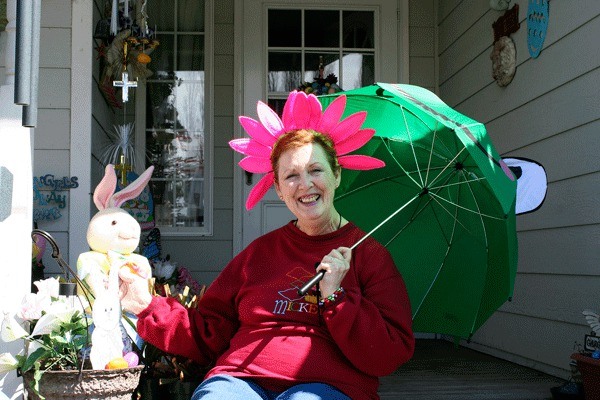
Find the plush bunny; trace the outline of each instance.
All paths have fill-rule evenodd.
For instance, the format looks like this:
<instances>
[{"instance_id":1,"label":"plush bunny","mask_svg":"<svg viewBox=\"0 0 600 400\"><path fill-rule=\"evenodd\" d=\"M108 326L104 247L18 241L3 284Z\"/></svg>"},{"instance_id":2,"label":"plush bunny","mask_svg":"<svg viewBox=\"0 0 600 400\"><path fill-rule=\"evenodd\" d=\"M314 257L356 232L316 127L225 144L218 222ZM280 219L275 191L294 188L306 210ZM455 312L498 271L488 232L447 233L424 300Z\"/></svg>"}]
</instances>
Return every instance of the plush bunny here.
<instances>
[{"instance_id":1,"label":"plush bunny","mask_svg":"<svg viewBox=\"0 0 600 400\"><path fill-rule=\"evenodd\" d=\"M98 211L90 221L87 232L87 241L92 251L80 254L77 263L78 275L87 285L93 294L102 293L108 286L108 278L111 265L108 255L109 250L121 255L117 261L121 262L121 266L127 266L141 276L148 279L151 275L151 269L147 258L132 252L139 246L141 230L139 223L128 213L119 207L126 201L137 197L143 190L150 178L153 171L152 166L142 173L136 180L120 191L116 193L117 177L113 165L109 164L105 169L105 175L94 191L93 199Z\"/></svg>"},{"instance_id":2,"label":"plush bunny","mask_svg":"<svg viewBox=\"0 0 600 400\"><path fill-rule=\"evenodd\" d=\"M108 279L108 287L97 288L96 295L92 311L92 317L94 325L94 329L91 336L92 345L90 353L90 360L92 364L92 368L96 370L106 368L110 361L123 357L124 346L120 327L121 313L121 308L119 296L119 271L121 264L119 260L115 259L111 264Z\"/></svg>"},{"instance_id":3,"label":"plush bunny","mask_svg":"<svg viewBox=\"0 0 600 400\"><path fill-rule=\"evenodd\" d=\"M131 342L127 337L137 341L137 333L121 322L121 306L119 298L119 269L126 270L141 280L147 280L151 275L151 268L146 257L133 253L139 244L141 231L139 223L128 213L119 207L126 201L137 197L150 179L154 167L149 168L133 182L116 194L117 177L113 165L108 164L106 168L104 177L95 189L93 199L98 211L90 221L87 232L87 240L91 250L80 255L77 262L78 275L93 295L92 304L92 316L94 324L94 330L92 334L92 348L90 356L94 369L104 369L108 363L118 357L123 357L124 343L130 346Z\"/></svg>"}]
</instances>

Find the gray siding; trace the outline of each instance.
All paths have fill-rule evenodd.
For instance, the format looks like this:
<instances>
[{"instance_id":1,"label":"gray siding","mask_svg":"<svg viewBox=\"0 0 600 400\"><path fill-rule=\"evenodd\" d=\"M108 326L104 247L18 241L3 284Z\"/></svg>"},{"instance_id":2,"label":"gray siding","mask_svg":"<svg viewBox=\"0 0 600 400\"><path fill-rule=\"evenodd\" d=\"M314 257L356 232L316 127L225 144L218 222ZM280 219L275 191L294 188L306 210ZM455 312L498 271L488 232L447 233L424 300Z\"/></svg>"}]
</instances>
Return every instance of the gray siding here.
<instances>
[{"instance_id":1,"label":"gray siding","mask_svg":"<svg viewBox=\"0 0 600 400\"><path fill-rule=\"evenodd\" d=\"M71 0L47 0L42 2L40 45L40 61L38 105L38 117L37 126L34 130L33 177L39 177L51 173L60 179L65 176L78 175L70 170L71 131L70 127L71 103ZM68 262L69 209L72 205L67 191L67 204L65 209L61 210L62 217L53 221L41 221L38 227L49 232L58 243L62 255ZM59 267L47 251L44 260L46 274L57 274L61 272Z\"/></svg>"},{"instance_id":2,"label":"gray siding","mask_svg":"<svg viewBox=\"0 0 600 400\"><path fill-rule=\"evenodd\" d=\"M533 213L517 217L519 248L519 263L513 301L505 304L474 336L470 346L509 360L566 378L574 342L582 343L584 334L590 332L580 311L587 308L598 309L597 288L600 283L598 264L600 257L600 209L597 193L600 186L600 168L598 132L600 125L600 58L600 44L597 39L600 34L600 1L584 0L575 7L570 2L550 1L549 25L543 49L538 58L532 60L527 49L527 3L521 3L519 13L520 29L512 35L517 51L517 69L513 81L502 89L492 79L490 55L493 41L492 23L503 14L489 8L487 0L437 1L437 38L439 69L439 94L443 100L463 113L486 124L488 131L501 155L527 157L544 164L548 177L548 195L541 209Z\"/></svg>"},{"instance_id":3,"label":"gray siding","mask_svg":"<svg viewBox=\"0 0 600 400\"><path fill-rule=\"evenodd\" d=\"M421 86L434 92L436 91L435 38L436 29L434 16L435 4L435 0L410 0L409 5L409 84Z\"/></svg>"}]
</instances>

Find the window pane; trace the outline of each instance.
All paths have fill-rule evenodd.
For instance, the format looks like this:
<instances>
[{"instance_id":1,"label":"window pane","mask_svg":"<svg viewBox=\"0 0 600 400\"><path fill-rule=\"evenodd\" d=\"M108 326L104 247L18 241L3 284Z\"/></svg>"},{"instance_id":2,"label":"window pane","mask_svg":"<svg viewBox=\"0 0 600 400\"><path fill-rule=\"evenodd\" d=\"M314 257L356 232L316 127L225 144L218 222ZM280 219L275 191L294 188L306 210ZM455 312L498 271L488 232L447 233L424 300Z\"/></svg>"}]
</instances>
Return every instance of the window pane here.
<instances>
[{"instance_id":1,"label":"window pane","mask_svg":"<svg viewBox=\"0 0 600 400\"><path fill-rule=\"evenodd\" d=\"M343 11L343 46L347 48L374 48L374 16L373 12L367 11Z\"/></svg>"},{"instance_id":2,"label":"window pane","mask_svg":"<svg viewBox=\"0 0 600 400\"><path fill-rule=\"evenodd\" d=\"M160 43L149 56L153 59L149 65L149 68L155 72L150 78L153 79L172 79L172 75L171 73L174 69L174 35L170 34L157 35L157 39Z\"/></svg>"},{"instance_id":3,"label":"window pane","mask_svg":"<svg viewBox=\"0 0 600 400\"><path fill-rule=\"evenodd\" d=\"M147 128L162 129L175 129L175 99L173 91L174 83L167 83L147 82L147 111L146 115L147 121Z\"/></svg>"},{"instance_id":4,"label":"window pane","mask_svg":"<svg viewBox=\"0 0 600 400\"><path fill-rule=\"evenodd\" d=\"M155 220L157 225L162 226L173 226L173 213L172 206L174 202L173 187L174 186L173 182L156 179L150 180L151 191L153 198L155 213Z\"/></svg>"},{"instance_id":5,"label":"window pane","mask_svg":"<svg viewBox=\"0 0 600 400\"><path fill-rule=\"evenodd\" d=\"M344 54L342 69L343 67L341 86L344 90L349 90L370 85L374 83L374 56L369 54L368 55L355 53Z\"/></svg>"},{"instance_id":6,"label":"window pane","mask_svg":"<svg viewBox=\"0 0 600 400\"><path fill-rule=\"evenodd\" d=\"M300 85L301 75L301 53L269 52L268 67L268 92L287 92L295 89Z\"/></svg>"},{"instance_id":7,"label":"window pane","mask_svg":"<svg viewBox=\"0 0 600 400\"><path fill-rule=\"evenodd\" d=\"M204 1L198 0L178 0L178 31L191 32L204 32Z\"/></svg>"},{"instance_id":8,"label":"window pane","mask_svg":"<svg viewBox=\"0 0 600 400\"><path fill-rule=\"evenodd\" d=\"M204 115L202 111L204 108L204 72L196 72L198 80L197 82L180 81L176 90L176 108L175 112L177 116L177 122L178 129L184 129L191 132L204 132Z\"/></svg>"},{"instance_id":9,"label":"window pane","mask_svg":"<svg viewBox=\"0 0 600 400\"><path fill-rule=\"evenodd\" d=\"M339 47L339 37L340 33L339 16L339 11L311 10L305 10L305 27L304 31L306 47Z\"/></svg>"},{"instance_id":10,"label":"window pane","mask_svg":"<svg viewBox=\"0 0 600 400\"><path fill-rule=\"evenodd\" d=\"M323 78L326 78L329 74L333 74L339 78L339 60L338 53L326 53L322 52L316 53L307 53L305 55L305 62L306 70L304 76L304 81L310 82L319 77L319 66L322 60L324 69L323 74Z\"/></svg>"},{"instance_id":11,"label":"window pane","mask_svg":"<svg viewBox=\"0 0 600 400\"><path fill-rule=\"evenodd\" d=\"M268 47L298 47L302 45L301 40L301 10L278 10L272 9L268 11Z\"/></svg>"},{"instance_id":12,"label":"window pane","mask_svg":"<svg viewBox=\"0 0 600 400\"><path fill-rule=\"evenodd\" d=\"M148 19L150 28L154 29L155 28L160 31L175 31L174 21L175 23L174 8L174 0L161 0L159 1L150 1L146 2L146 10L149 17Z\"/></svg>"},{"instance_id":13,"label":"window pane","mask_svg":"<svg viewBox=\"0 0 600 400\"><path fill-rule=\"evenodd\" d=\"M177 71L199 71L204 70L204 35L178 35L177 60Z\"/></svg>"},{"instance_id":14,"label":"window pane","mask_svg":"<svg viewBox=\"0 0 600 400\"><path fill-rule=\"evenodd\" d=\"M268 103L269 107L275 111L281 118L283 111L283 110L286 100L284 99L268 99Z\"/></svg>"}]
</instances>

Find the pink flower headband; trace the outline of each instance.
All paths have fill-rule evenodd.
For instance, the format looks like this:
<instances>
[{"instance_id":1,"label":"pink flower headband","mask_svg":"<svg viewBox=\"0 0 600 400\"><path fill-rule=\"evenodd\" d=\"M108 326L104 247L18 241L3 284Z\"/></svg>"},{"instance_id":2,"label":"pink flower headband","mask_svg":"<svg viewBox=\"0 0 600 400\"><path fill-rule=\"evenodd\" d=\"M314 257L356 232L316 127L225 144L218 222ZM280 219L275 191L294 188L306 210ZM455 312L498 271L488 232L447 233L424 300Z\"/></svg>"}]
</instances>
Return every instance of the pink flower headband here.
<instances>
[{"instance_id":1,"label":"pink flower headband","mask_svg":"<svg viewBox=\"0 0 600 400\"><path fill-rule=\"evenodd\" d=\"M360 129L367 116L365 111L355 113L340 121L346 105L346 95L341 95L335 99L323 113L321 104L313 94L308 95L301 91L292 91L286 101L281 119L270 107L261 101L257 102L257 112L260 122L245 116L240 116L239 121L250 138L233 139L228 143L232 149L247 156L239 162L240 167L250 173L266 173L250 192L246 204L246 209L249 210L260 201L273 184L275 175L272 169L270 157L275 144L280 136L293 130L310 129L329 136L333 142L340 166L347 169L358 170L368 170L384 167L385 163L378 159L363 155L346 155L362 146L370 140L376 132L372 128Z\"/></svg>"}]
</instances>

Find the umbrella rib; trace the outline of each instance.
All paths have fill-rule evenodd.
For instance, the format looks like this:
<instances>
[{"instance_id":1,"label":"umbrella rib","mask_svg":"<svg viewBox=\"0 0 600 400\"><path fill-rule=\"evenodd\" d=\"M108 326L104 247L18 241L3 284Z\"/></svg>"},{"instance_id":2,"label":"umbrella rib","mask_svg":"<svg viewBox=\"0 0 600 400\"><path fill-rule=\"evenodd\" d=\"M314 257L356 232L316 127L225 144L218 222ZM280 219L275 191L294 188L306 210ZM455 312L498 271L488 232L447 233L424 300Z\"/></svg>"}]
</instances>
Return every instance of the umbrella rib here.
<instances>
[{"instance_id":1,"label":"umbrella rib","mask_svg":"<svg viewBox=\"0 0 600 400\"><path fill-rule=\"evenodd\" d=\"M487 254L489 251L488 240L487 236L487 232L485 224L483 220L483 214L480 212L479 214L483 232L486 252ZM479 203L471 185L469 181L467 181L467 186L475 204L478 210L480 210ZM475 328L475 324L478 318L474 318L472 324L471 328L471 332L473 332ZM479 315L479 310L481 307L481 301L478 306L478 311L476 315ZM464 175L464 170L463 173Z\"/></svg>"},{"instance_id":2,"label":"umbrella rib","mask_svg":"<svg viewBox=\"0 0 600 400\"><path fill-rule=\"evenodd\" d=\"M358 241L352 246L349 248L352 250L355 248L370 236L382 226L386 223L406 207L420 196L420 194L415 195L415 196L385 219L379 224L374 228L366 234Z\"/></svg>"},{"instance_id":3,"label":"umbrella rib","mask_svg":"<svg viewBox=\"0 0 600 400\"><path fill-rule=\"evenodd\" d=\"M397 233L392 236L391 239L387 241L384 245L384 247L386 247L392 243L404 230L407 227L423 212L426 209L428 205L432 200L430 198L420 209L416 210L403 227L399 229Z\"/></svg>"},{"instance_id":4,"label":"umbrella rib","mask_svg":"<svg viewBox=\"0 0 600 400\"><path fill-rule=\"evenodd\" d=\"M404 106L400 107L404 121L405 128L410 142L412 152L417 171L421 182L421 186L422 188L424 184L423 177L420 171L417 156L415 150L411 133L409 128L408 127L408 121L405 114L405 110Z\"/></svg>"},{"instance_id":5,"label":"umbrella rib","mask_svg":"<svg viewBox=\"0 0 600 400\"><path fill-rule=\"evenodd\" d=\"M418 183L406 170L403 166L396 158L393 152L392 152L388 142L384 139L383 142L390 155L406 176L414 182L414 184L420 188L424 187ZM418 164L416 165L417 169L417 172L419 172L419 176L421 176L421 174L418 168ZM413 154L414 152L414 148L411 143L411 147L413 150ZM402 175L397 175L398 177Z\"/></svg>"},{"instance_id":6,"label":"umbrella rib","mask_svg":"<svg viewBox=\"0 0 600 400\"><path fill-rule=\"evenodd\" d=\"M432 181L431 184L434 184L440 177L444 172L444 171L450 167L450 166L459 156L466 148L467 147L463 147L448 163L439 173Z\"/></svg>"},{"instance_id":7,"label":"umbrella rib","mask_svg":"<svg viewBox=\"0 0 600 400\"><path fill-rule=\"evenodd\" d=\"M431 190L441 188L447 188L451 186L461 185L466 184L473 182L475 182L487 180L487 178L483 177L477 177L476 179L472 179L458 182L444 184L439 186L431 187L430 188Z\"/></svg>"},{"instance_id":8,"label":"umbrella rib","mask_svg":"<svg viewBox=\"0 0 600 400\"><path fill-rule=\"evenodd\" d=\"M442 234L447 240L447 249L441 264L440 265L426 292L418 306L413 314L413 321L416 316L420 310L426 298L433 288L434 284L436 283L441 272L445 264L445 261L449 253L452 243L456 229L456 223L458 223L464 227L464 226L458 219L457 215L452 215L452 213L440 204L441 207L452 217L455 222L453 225L452 231L450 239L446 238L445 232L441 230ZM440 228L443 224L440 223L440 220L436 212L432 207L432 211L434 214ZM438 201L433 198L431 198L430 201Z\"/></svg>"},{"instance_id":9,"label":"umbrella rib","mask_svg":"<svg viewBox=\"0 0 600 400\"><path fill-rule=\"evenodd\" d=\"M478 215L482 217L486 217L491 219L500 220L504 220L504 218L497 217L492 215L482 213L478 210L473 210L458 204L454 203L447 199L443 197L433 193L431 193L434 197L447 203L462 209L462 210Z\"/></svg>"},{"instance_id":10,"label":"umbrella rib","mask_svg":"<svg viewBox=\"0 0 600 400\"><path fill-rule=\"evenodd\" d=\"M425 178L425 184L426 186L428 181L432 158L433 156L433 152L438 131L438 122L436 122L436 126L434 130L433 131L433 137L430 149L428 162L426 175Z\"/></svg>"}]
</instances>

